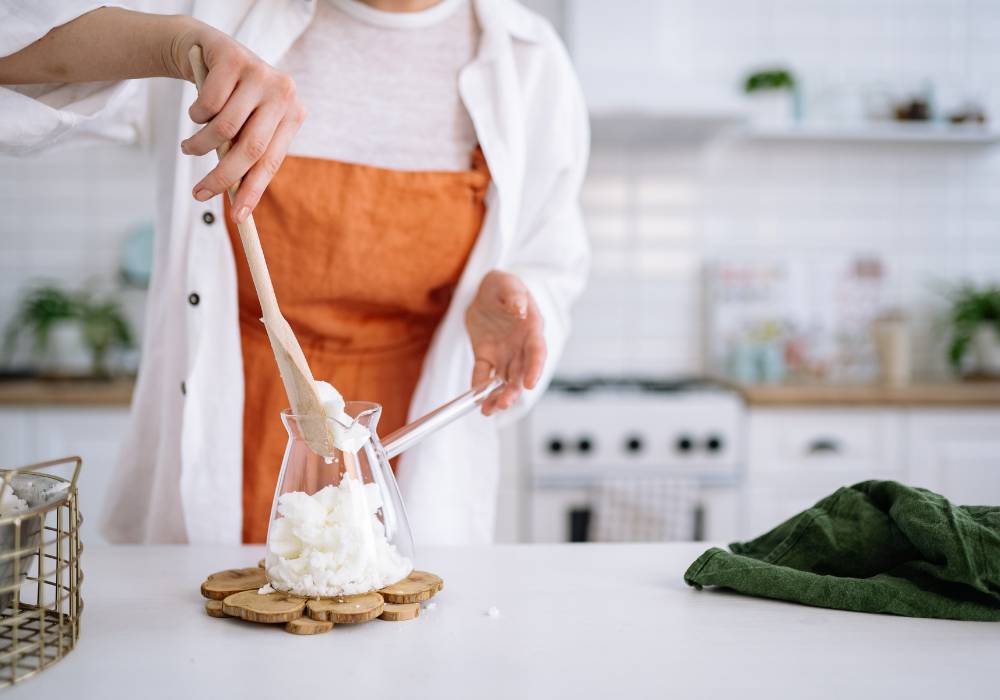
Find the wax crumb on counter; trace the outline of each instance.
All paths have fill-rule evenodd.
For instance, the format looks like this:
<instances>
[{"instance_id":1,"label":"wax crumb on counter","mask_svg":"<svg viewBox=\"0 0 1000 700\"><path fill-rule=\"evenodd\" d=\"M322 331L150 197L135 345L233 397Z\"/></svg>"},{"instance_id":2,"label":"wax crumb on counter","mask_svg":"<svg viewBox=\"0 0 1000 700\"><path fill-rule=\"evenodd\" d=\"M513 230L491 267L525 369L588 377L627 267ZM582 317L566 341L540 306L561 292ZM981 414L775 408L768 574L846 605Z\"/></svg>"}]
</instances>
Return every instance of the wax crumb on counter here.
<instances>
[{"instance_id":1,"label":"wax crumb on counter","mask_svg":"<svg viewBox=\"0 0 1000 700\"><path fill-rule=\"evenodd\" d=\"M486 615L491 618L496 618L500 617L500 610L496 606L492 606L486 611Z\"/></svg>"},{"instance_id":2,"label":"wax crumb on counter","mask_svg":"<svg viewBox=\"0 0 1000 700\"><path fill-rule=\"evenodd\" d=\"M275 592L275 589L268 583L261 587L258 591L259 594L264 595L270 594Z\"/></svg>"}]
</instances>

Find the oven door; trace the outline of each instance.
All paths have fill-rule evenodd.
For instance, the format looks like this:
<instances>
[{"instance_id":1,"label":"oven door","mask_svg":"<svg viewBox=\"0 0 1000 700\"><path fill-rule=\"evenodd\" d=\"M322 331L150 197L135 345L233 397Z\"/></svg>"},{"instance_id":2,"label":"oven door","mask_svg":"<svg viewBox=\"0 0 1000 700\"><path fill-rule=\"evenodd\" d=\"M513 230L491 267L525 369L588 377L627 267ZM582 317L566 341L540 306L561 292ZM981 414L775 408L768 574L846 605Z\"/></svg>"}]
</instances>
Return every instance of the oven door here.
<instances>
[{"instance_id":1,"label":"oven door","mask_svg":"<svg viewBox=\"0 0 1000 700\"><path fill-rule=\"evenodd\" d=\"M532 543L588 542L593 541L596 501L591 485L584 483L555 483L538 479L529 490L528 525L528 538ZM697 504L692 514L694 539L725 542L737 539L743 535L744 507L739 488L734 484L702 485L699 491Z\"/></svg>"}]
</instances>

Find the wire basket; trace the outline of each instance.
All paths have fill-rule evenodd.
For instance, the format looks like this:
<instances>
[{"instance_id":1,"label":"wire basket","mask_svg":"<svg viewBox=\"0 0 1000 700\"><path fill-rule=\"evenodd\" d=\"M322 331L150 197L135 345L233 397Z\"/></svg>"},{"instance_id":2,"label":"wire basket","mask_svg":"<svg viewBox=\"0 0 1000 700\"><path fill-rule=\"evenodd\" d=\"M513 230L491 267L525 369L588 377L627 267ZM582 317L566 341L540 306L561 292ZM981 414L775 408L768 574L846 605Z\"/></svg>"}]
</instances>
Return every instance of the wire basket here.
<instances>
[{"instance_id":1,"label":"wire basket","mask_svg":"<svg viewBox=\"0 0 1000 700\"><path fill-rule=\"evenodd\" d=\"M79 511L76 485L81 465L80 457L68 457L0 472L0 621L0 688L20 682L38 673L60 659L75 647L79 634L82 608L79 528L82 521ZM72 466L72 477L68 479L51 472L66 470Z\"/></svg>"}]
</instances>

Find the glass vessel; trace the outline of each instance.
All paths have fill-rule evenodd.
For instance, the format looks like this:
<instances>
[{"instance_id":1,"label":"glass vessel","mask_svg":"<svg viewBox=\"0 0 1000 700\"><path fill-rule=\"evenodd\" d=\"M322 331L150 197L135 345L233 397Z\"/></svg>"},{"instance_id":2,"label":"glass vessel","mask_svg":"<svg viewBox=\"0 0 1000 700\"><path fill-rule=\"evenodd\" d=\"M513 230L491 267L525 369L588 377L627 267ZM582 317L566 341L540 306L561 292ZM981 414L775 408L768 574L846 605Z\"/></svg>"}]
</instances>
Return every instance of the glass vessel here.
<instances>
[{"instance_id":1,"label":"glass vessel","mask_svg":"<svg viewBox=\"0 0 1000 700\"><path fill-rule=\"evenodd\" d=\"M346 402L345 411L353 423L337 427L363 426L371 436L356 453L335 449L325 456L312 450L302 433L316 434L309 421L329 421L332 433L336 418L296 416L287 410L280 415L289 435L270 516L265 563L268 578L273 589L310 597L329 597L365 593L404 579L413 570L414 548L406 513L389 460L431 433L472 410L504 383L495 379L468 392L386 437L384 442L379 439L377 427L382 407L372 402Z\"/></svg>"}]
</instances>

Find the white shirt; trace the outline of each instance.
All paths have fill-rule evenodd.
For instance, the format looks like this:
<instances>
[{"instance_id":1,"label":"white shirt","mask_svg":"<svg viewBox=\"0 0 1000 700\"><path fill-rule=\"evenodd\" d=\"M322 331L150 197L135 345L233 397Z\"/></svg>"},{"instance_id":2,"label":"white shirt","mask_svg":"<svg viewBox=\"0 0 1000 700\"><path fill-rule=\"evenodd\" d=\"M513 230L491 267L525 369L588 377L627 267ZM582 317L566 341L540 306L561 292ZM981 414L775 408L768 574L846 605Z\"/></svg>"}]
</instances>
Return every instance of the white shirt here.
<instances>
[{"instance_id":1,"label":"white shirt","mask_svg":"<svg viewBox=\"0 0 1000 700\"><path fill-rule=\"evenodd\" d=\"M470 155L476 143L475 127L458 93L459 72L475 58L480 30L469 0L444 0L422 11L409 13L379 11L356 0L319 0L311 24L276 66L294 78L298 94L309 115L289 149L291 154L404 170L464 170L470 167Z\"/></svg>"},{"instance_id":2,"label":"white shirt","mask_svg":"<svg viewBox=\"0 0 1000 700\"><path fill-rule=\"evenodd\" d=\"M0 146L5 152L26 153L46 149L68 140L134 140L147 132L159 167L154 270L149 295L143 358L133 402L132 417L103 519L105 535L114 542L239 543L241 532L243 382L233 250L222 222L222 198L199 204L189 195L194 184L214 166L215 155L196 158L181 155L178 143L195 131L186 111L196 95L193 84L165 80L54 86L33 97L0 87ZM460 72L459 93L473 123L492 176L483 226L447 312L435 334L409 412L412 420L467 390L473 359L462 317L486 271L498 268L517 274L527 284L544 318L548 355L540 387L546 386L568 334L570 306L584 284L589 255L578 199L587 160L589 131L582 95L566 52L550 25L512 0L473 0L482 33L476 58ZM492 541L499 469L496 419L471 413L402 454L398 478L416 544L466 544ZM314 13L314 0L195 0L194 4L165 0L143 5L158 12L186 12L234 36L271 64L277 63L309 24ZM10 0L0 5L0 55L8 55L40 38L52 27L97 7L86 0ZM524 410L540 394L540 389L525 394L513 413ZM147 104L148 124L138 119L135 104ZM185 301L192 290L202 298L196 307ZM148 91L147 100L137 101L135 87Z\"/></svg>"}]
</instances>

